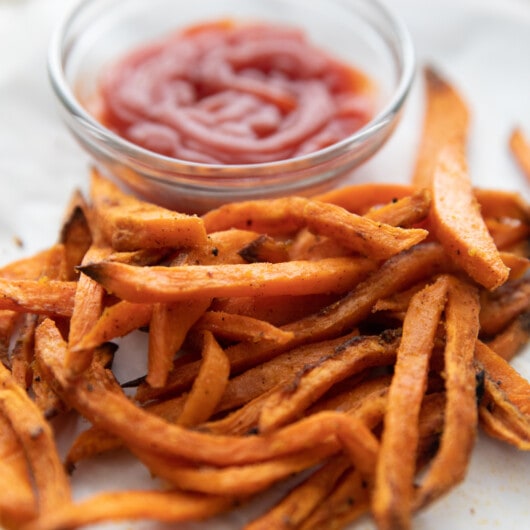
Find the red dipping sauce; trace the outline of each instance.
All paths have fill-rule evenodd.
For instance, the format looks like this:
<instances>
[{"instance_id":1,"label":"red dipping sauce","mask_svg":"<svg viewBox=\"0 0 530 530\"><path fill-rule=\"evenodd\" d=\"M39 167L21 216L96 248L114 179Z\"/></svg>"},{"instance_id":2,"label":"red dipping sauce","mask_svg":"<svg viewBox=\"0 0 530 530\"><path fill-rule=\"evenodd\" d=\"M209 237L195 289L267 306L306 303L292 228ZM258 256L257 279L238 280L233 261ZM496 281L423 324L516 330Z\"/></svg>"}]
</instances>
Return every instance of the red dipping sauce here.
<instances>
[{"instance_id":1,"label":"red dipping sauce","mask_svg":"<svg viewBox=\"0 0 530 530\"><path fill-rule=\"evenodd\" d=\"M190 27L164 40L134 51L108 69L101 82L100 121L120 136L146 149L177 159L208 164L250 164L289 159L322 149L350 135L367 123L373 114L373 85L364 74L311 45L300 30L263 24L240 24L229 20Z\"/></svg>"}]
</instances>

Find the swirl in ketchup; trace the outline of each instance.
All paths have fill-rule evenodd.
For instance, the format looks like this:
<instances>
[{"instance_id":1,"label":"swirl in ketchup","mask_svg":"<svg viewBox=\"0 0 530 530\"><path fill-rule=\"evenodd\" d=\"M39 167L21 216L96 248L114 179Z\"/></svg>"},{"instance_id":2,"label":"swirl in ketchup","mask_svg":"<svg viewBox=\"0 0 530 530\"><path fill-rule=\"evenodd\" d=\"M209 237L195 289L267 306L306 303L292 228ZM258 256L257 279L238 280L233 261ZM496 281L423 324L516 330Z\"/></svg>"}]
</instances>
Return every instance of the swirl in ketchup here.
<instances>
[{"instance_id":1,"label":"swirl in ketchup","mask_svg":"<svg viewBox=\"0 0 530 530\"><path fill-rule=\"evenodd\" d=\"M239 24L232 21L220 21L191 27L164 40L134 51L113 65L105 74L101 83L101 121L120 136L149 150L171 157L194 162L212 164L250 164L289 159L322 149L348 136L365 124L372 117L373 90L370 80L356 69L335 59L309 43L300 30L263 24Z\"/></svg>"}]
</instances>

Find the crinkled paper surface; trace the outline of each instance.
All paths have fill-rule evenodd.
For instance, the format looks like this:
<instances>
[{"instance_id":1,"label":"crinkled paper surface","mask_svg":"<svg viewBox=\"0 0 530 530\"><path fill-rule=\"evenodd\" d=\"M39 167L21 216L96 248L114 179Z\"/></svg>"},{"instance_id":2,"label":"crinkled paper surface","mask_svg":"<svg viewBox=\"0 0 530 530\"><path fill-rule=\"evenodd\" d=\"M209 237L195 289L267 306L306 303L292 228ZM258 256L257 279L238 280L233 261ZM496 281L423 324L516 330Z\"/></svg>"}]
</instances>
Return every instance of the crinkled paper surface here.
<instances>
[{"instance_id":1,"label":"crinkled paper surface","mask_svg":"<svg viewBox=\"0 0 530 530\"><path fill-rule=\"evenodd\" d=\"M46 72L46 53L52 28L72 2L68 0L0 0L0 264L48 246L55 241L63 210L74 188L86 189L88 170L87 158L60 123ZM399 13L410 28L416 46L419 65L429 63L440 69L459 89L470 104L472 123L469 163L473 180L476 186L517 190L530 199L530 187L511 159L507 147L508 134L514 125L520 125L530 135L530 0L388 0L388 4ZM447 496L415 518L415 530L518 530L529 527L530 456L481 435L473 456L467 479ZM420 130L422 107L421 80L418 76L411 98L396 134L380 153L350 178L353 183L369 180L405 182L409 177ZM105 457L96 461L80 465L73 477L76 498L83 498L100 488L137 487L149 486L151 479L142 467L127 460ZM279 489L242 511L214 521L172 527L182 529L236 529L268 506L281 493ZM141 374L144 367L141 358L129 365L119 358L119 377L125 380ZM529 351L515 359L514 366L530 378L530 355ZM159 528L155 524L104 525L110 529ZM134 337L120 349L141 350L140 338ZM350 527L357 530L373 529L371 522L364 519ZM72 433L78 425L62 425L66 434ZM67 447L66 436L61 451Z\"/></svg>"}]
</instances>

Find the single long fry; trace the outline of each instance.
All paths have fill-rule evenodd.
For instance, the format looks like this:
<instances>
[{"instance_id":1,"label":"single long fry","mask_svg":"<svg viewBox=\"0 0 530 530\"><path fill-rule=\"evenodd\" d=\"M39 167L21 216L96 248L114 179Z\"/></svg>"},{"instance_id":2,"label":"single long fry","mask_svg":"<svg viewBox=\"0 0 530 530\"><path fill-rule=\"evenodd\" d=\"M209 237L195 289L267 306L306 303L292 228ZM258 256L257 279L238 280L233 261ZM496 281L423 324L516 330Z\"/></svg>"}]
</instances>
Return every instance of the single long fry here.
<instances>
[{"instance_id":1,"label":"single long fry","mask_svg":"<svg viewBox=\"0 0 530 530\"><path fill-rule=\"evenodd\" d=\"M516 354L520 352L525 345L528 344L530 337L530 312L525 312L520 315L510 324L490 341L488 342L488 346L498 355L509 362Z\"/></svg>"},{"instance_id":2,"label":"single long fry","mask_svg":"<svg viewBox=\"0 0 530 530\"><path fill-rule=\"evenodd\" d=\"M226 204L208 212L202 216L207 233L227 230L233 228L250 230L271 236L286 235L295 232L304 225L303 209L309 200L301 197L283 197L277 199L265 200L243 201Z\"/></svg>"},{"instance_id":3,"label":"single long fry","mask_svg":"<svg viewBox=\"0 0 530 530\"><path fill-rule=\"evenodd\" d=\"M0 277L0 310L6 309L11 311L35 313L52 316L56 315L68 317L72 315L74 304L74 298L76 290L76 282L44 279L40 280L7 280Z\"/></svg>"},{"instance_id":4,"label":"single long fry","mask_svg":"<svg viewBox=\"0 0 530 530\"><path fill-rule=\"evenodd\" d=\"M8 419L13 429L21 440L37 490L37 498L39 513L48 513L70 500L71 495L70 486L57 450L51 427L26 393L12 379L7 369L0 364L0 410Z\"/></svg>"},{"instance_id":5,"label":"single long fry","mask_svg":"<svg viewBox=\"0 0 530 530\"><path fill-rule=\"evenodd\" d=\"M191 299L170 303L155 303L151 314L148 353L148 371L146 381L152 387L164 387L168 374L171 369L174 357L183 344L189 330L193 325L207 309L211 302L209 298L200 298L195 300Z\"/></svg>"},{"instance_id":6,"label":"single long fry","mask_svg":"<svg viewBox=\"0 0 530 530\"><path fill-rule=\"evenodd\" d=\"M387 411L385 416L381 450L378 458L376 480L372 504L374 516L380 530L395 530L409 528L412 512L413 484L416 467L416 451L419 441L419 430L418 421L422 400L426 389L429 361L445 302L448 285L448 276L443 276L433 284L424 288L412 297L404 322L402 339L398 350L393 379L390 386Z\"/></svg>"},{"instance_id":7,"label":"single long fry","mask_svg":"<svg viewBox=\"0 0 530 530\"><path fill-rule=\"evenodd\" d=\"M101 231L116 250L130 251L141 248L190 247L206 244L206 234L203 222L199 217L175 212L135 198L121 191L115 184L104 178L94 168L91 178L91 196L94 210Z\"/></svg>"},{"instance_id":8,"label":"single long fry","mask_svg":"<svg viewBox=\"0 0 530 530\"><path fill-rule=\"evenodd\" d=\"M262 340L274 341L281 344L291 339L293 334L283 330L265 321L243 315L229 313L222 311L206 311L194 325L194 329L201 330L208 330L217 336L235 341L245 341L256 342Z\"/></svg>"},{"instance_id":9,"label":"single long fry","mask_svg":"<svg viewBox=\"0 0 530 530\"><path fill-rule=\"evenodd\" d=\"M308 228L313 232L324 235L336 240L346 248L375 259L386 259L400 252L409 248L425 239L428 232L422 229L402 229L371 220L369 217L352 214L341 208L331 204L315 201L309 201L305 206L303 212Z\"/></svg>"},{"instance_id":10,"label":"single long fry","mask_svg":"<svg viewBox=\"0 0 530 530\"><path fill-rule=\"evenodd\" d=\"M93 327L98 320L103 310L104 288L87 275L81 274L78 281L74 301L74 307L71 315L68 338L69 346L69 352L65 362L73 376L88 368L92 359L92 350L88 349L74 349L81 340ZM109 255L110 251L108 247L95 244L88 249L83 259L83 263L92 260L96 260L103 259Z\"/></svg>"},{"instance_id":11,"label":"single long fry","mask_svg":"<svg viewBox=\"0 0 530 530\"><path fill-rule=\"evenodd\" d=\"M216 265L191 265L168 267L137 267L105 261L84 266L80 269L111 292L123 299L133 302L153 303L158 302L174 302L191 296L210 297L235 296L254 296L287 294L291 295L336 292L344 292L353 287L375 267L375 263L369 259L359 258L332 258L316 262L288 262L277 264L263 263Z\"/></svg>"},{"instance_id":12,"label":"single long fry","mask_svg":"<svg viewBox=\"0 0 530 530\"><path fill-rule=\"evenodd\" d=\"M202 351L202 366L190 392L186 399L183 409L178 418L178 423L185 426L196 425L205 421L211 416L216 409L226 388L230 371L230 367L229 362L224 352L215 339L211 332L205 331L203 334L204 345Z\"/></svg>"},{"instance_id":13,"label":"single long fry","mask_svg":"<svg viewBox=\"0 0 530 530\"><path fill-rule=\"evenodd\" d=\"M82 337L76 345L72 346L72 351L92 349L106 342L116 338L124 336L139 328L147 326L151 318L153 307L151 304L136 303L125 301L120 301L112 305L105 307L100 317L90 330Z\"/></svg>"},{"instance_id":14,"label":"single long fry","mask_svg":"<svg viewBox=\"0 0 530 530\"><path fill-rule=\"evenodd\" d=\"M20 441L7 418L0 412L0 486L2 493L0 497L0 524L5 523L7 527L19 526L24 522L34 517L37 513L37 505L35 493L32 486L31 477L23 447Z\"/></svg>"},{"instance_id":15,"label":"single long fry","mask_svg":"<svg viewBox=\"0 0 530 530\"><path fill-rule=\"evenodd\" d=\"M334 204L354 213L361 215L365 215L370 209L390 203L406 197L412 195L415 190L410 184L392 183L368 182L336 188L313 197L314 200Z\"/></svg>"},{"instance_id":16,"label":"single long fry","mask_svg":"<svg viewBox=\"0 0 530 530\"><path fill-rule=\"evenodd\" d=\"M312 511L329 495L340 477L352 466L348 459L339 456L332 459L315 472L300 485L296 487L277 505L257 519L246 525L244 530L268 530L272 528L276 530L289 530L296 527L309 516Z\"/></svg>"},{"instance_id":17,"label":"single long fry","mask_svg":"<svg viewBox=\"0 0 530 530\"><path fill-rule=\"evenodd\" d=\"M172 523L204 519L225 511L237 504L237 500L226 496L211 496L179 491L128 490L122 491L100 493L77 503L68 503L53 512L44 514L22 528L25 530L71 530L87 525L110 521L154 520Z\"/></svg>"},{"instance_id":18,"label":"single long fry","mask_svg":"<svg viewBox=\"0 0 530 530\"><path fill-rule=\"evenodd\" d=\"M425 109L420 143L412 178L412 184L418 188L430 188L433 178L440 151L447 146L453 146L460 150L466 150L470 116L467 104L457 90L432 67L428 65L423 68L423 79L425 86Z\"/></svg>"},{"instance_id":19,"label":"single long fry","mask_svg":"<svg viewBox=\"0 0 530 530\"><path fill-rule=\"evenodd\" d=\"M511 152L526 178L530 181L530 144L528 140L525 136L522 129L519 127L515 127L512 131L509 138L509 147Z\"/></svg>"},{"instance_id":20,"label":"single long fry","mask_svg":"<svg viewBox=\"0 0 530 530\"><path fill-rule=\"evenodd\" d=\"M492 290L500 286L508 279L509 270L504 264L480 213L472 188L462 149L450 147L441 151L433 176L433 204L431 220L434 231L453 261L465 270L474 280L488 289Z\"/></svg>"}]
</instances>

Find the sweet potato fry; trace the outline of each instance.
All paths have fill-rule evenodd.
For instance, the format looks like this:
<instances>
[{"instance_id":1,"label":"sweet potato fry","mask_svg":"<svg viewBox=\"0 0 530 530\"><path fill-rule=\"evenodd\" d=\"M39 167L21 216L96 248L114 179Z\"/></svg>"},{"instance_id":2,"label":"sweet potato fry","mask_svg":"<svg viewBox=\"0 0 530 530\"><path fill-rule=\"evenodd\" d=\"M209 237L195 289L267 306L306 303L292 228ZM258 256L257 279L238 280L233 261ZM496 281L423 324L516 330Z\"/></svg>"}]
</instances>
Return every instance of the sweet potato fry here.
<instances>
[{"instance_id":1,"label":"sweet potato fry","mask_svg":"<svg viewBox=\"0 0 530 530\"><path fill-rule=\"evenodd\" d=\"M192 467L152 453L132 449L135 454L149 469L152 474L183 490L205 493L213 495L227 495L233 497L241 497L255 494L296 473L311 468L337 450L331 446L326 446L298 452L292 455L282 456L262 462L236 466L225 466L221 468L206 466Z\"/></svg>"},{"instance_id":2,"label":"sweet potato fry","mask_svg":"<svg viewBox=\"0 0 530 530\"><path fill-rule=\"evenodd\" d=\"M484 384L483 395L480 400L479 407L480 422L485 431L490 435L514 446L521 450L530 451L530 384L504 360L479 340L476 347L476 370L484 374Z\"/></svg>"},{"instance_id":3,"label":"sweet potato fry","mask_svg":"<svg viewBox=\"0 0 530 530\"><path fill-rule=\"evenodd\" d=\"M498 333L508 325L511 321L530 307L530 280L524 277L519 280L508 282L492 293L488 292L482 292L481 297L480 321L481 331L481 336L493 336Z\"/></svg>"},{"instance_id":4,"label":"sweet potato fry","mask_svg":"<svg viewBox=\"0 0 530 530\"><path fill-rule=\"evenodd\" d=\"M211 332L204 330L203 335L204 344L202 350L202 364L191 390L186 399L181 413L178 418L178 424L185 426L196 425L208 420L216 409L226 388L230 371L229 361Z\"/></svg>"},{"instance_id":5,"label":"sweet potato fry","mask_svg":"<svg viewBox=\"0 0 530 530\"><path fill-rule=\"evenodd\" d=\"M509 147L512 154L526 178L530 181L530 144L528 140L525 136L522 129L519 127L515 127L512 131L509 138Z\"/></svg>"},{"instance_id":6,"label":"sweet potato fry","mask_svg":"<svg viewBox=\"0 0 530 530\"><path fill-rule=\"evenodd\" d=\"M7 528L18 527L23 523L34 517L37 513L37 503L31 480L31 477L23 447L20 441L7 418L0 412L0 485L2 493L0 497L0 525L5 524Z\"/></svg>"},{"instance_id":7,"label":"sweet potato fry","mask_svg":"<svg viewBox=\"0 0 530 530\"><path fill-rule=\"evenodd\" d=\"M309 201L304 208L303 213L309 230L315 233L327 236L337 241L343 246L362 255L376 259L386 259L421 242L428 234L426 230L420 229L404 229L374 221L366 216L358 216L334 205L316 201Z\"/></svg>"},{"instance_id":8,"label":"sweet potato fry","mask_svg":"<svg viewBox=\"0 0 530 530\"><path fill-rule=\"evenodd\" d=\"M406 227L410 227L424 220L428 216L431 200L430 192L425 189L421 189L412 194L398 199L393 200L389 203L379 207L374 207L366 212L365 217L377 222L384 223L393 226Z\"/></svg>"},{"instance_id":9,"label":"sweet potato fry","mask_svg":"<svg viewBox=\"0 0 530 530\"><path fill-rule=\"evenodd\" d=\"M425 107L421 138L416 160L416 164L412 176L412 184L418 188L430 188L432 184L435 168L441 150L447 146L453 146L458 150L465 151L466 147L470 117L467 104L457 90L431 66L426 66L423 70L425 101Z\"/></svg>"},{"instance_id":10,"label":"sweet potato fry","mask_svg":"<svg viewBox=\"0 0 530 530\"><path fill-rule=\"evenodd\" d=\"M259 426L260 433L270 432L300 417L309 405L313 403L335 384L369 367L390 365L394 362L397 345L396 337L389 334L374 337L366 336L354 337L335 351L333 355L322 359L313 366L309 365L291 382L287 386L270 396L260 415Z\"/></svg>"},{"instance_id":11,"label":"sweet potato fry","mask_svg":"<svg viewBox=\"0 0 530 530\"><path fill-rule=\"evenodd\" d=\"M175 523L180 522L205 519L225 511L237 504L237 500L226 496L211 496L180 491L128 490L122 491L100 493L77 503L68 503L51 513L44 514L25 526L23 530L71 530L84 526L109 521L127 521L152 520Z\"/></svg>"},{"instance_id":12,"label":"sweet potato fry","mask_svg":"<svg viewBox=\"0 0 530 530\"><path fill-rule=\"evenodd\" d=\"M269 236L286 235L292 234L304 225L303 209L309 199L300 197L283 197L278 199L264 200L244 201L226 204L208 212L202 216L208 234L233 228L255 231L260 234L268 234Z\"/></svg>"},{"instance_id":13,"label":"sweet potato fry","mask_svg":"<svg viewBox=\"0 0 530 530\"><path fill-rule=\"evenodd\" d=\"M518 220L506 218L501 219L495 218L485 218L485 222L487 229L491 236L495 244L499 250L507 249L521 242L527 240L530 233L530 226Z\"/></svg>"},{"instance_id":14,"label":"sweet potato fry","mask_svg":"<svg viewBox=\"0 0 530 530\"><path fill-rule=\"evenodd\" d=\"M478 342L475 352L475 359L486 371L487 375L500 387L508 400L512 403L526 416L530 416L530 383L522 376L508 363L483 343Z\"/></svg>"},{"instance_id":15,"label":"sweet potato fry","mask_svg":"<svg viewBox=\"0 0 530 530\"><path fill-rule=\"evenodd\" d=\"M72 351L93 349L93 348L113 339L124 336L137 329L148 325L153 311L153 306L149 304L126 302L128 301L120 301L112 305L105 307L100 317L90 330L83 336L75 346L72 346Z\"/></svg>"},{"instance_id":16,"label":"sweet potato fry","mask_svg":"<svg viewBox=\"0 0 530 530\"><path fill-rule=\"evenodd\" d=\"M123 299L133 302L153 303L158 302L173 302L191 297L254 296L287 294L292 295L334 292L344 292L350 289L368 274L376 266L373 261L363 258L332 258L316 262L288 262L277 264L264 263L215 265L189 265L169 267L137 267L105 261L91 264L81 267L81 271L102 285L109 291Z\"/></svg>"},{"instance_id":17,"label":"sweet potato fry","mask_svg":"<svg viewBox=\"0 0 530 530\"><path fill-rule=\"evenodd\" d=\"M275 506L257 519L246 525L244 530L268 530L272 528L276 530L289 530L297 527L326 499L342 476L351 466L349 459L339 456L330 460L306 479L302 484L296 487L283 499Z\"/></svg>"},{"instance_id":18,"label":"sweet potato fry","mask_svg":"<svg viewBox=\"0 0 530 530\"><path fill-rule=\"evenodd\" d=\"M275 240L269 236L262 234L241 249L238 253L247 263L260 262L265 262L276 263L289 260L288 243Z\"/></svg>"},{"instance_id":19,"label":"sweet potato fry","mask_svg":"<svg viewBox=\"0 0 530 530\"><path fill-rule=\"evenodd\" d=\"M13 380L7 369L0 365L0 410L9 421L13 429L19 438L23 446L37 491L37 500L39 513L48 513L69 500L71 495L69 482L64 471L56 446L51 427L26 393Z\"/></svg>"},{"instance_id":20,"label":"sweet potato fry","mask_svg":"<svg viewBox=\"0 0 530 530\"><path fill-rule=\"evenodd\" d=\"M368 182L336 188L313 197L314 200L334 204L359 215L364 215L371 209L391 203L411 195L415 192L414 187L408 184Z\"/></svg>"},{"instance_id":21,"label":"sweet potato fry","mask_svg":"<svg viewBox=\"0 0 530 530\"><path fill-rule=\"evenodd\" d=\"M412 514L412 505L416 464L415 459L419 438L418 420L422 401L427 385L429 362L445 301L448 287L448 276L441 276L436 282L424 288L412 297L404 320L402 340L398 349L393 378L390 387L380 453L378 457L376 479L372 508L379 530L409 528Z\"/></svg>"},{"instance_id":22,"label":"sweet potato fry","mask_svg":"<svg viewBox=\"0 0 530 530\"><path fill-rule=\"evenodd\" d=\"M208 298L198 298L169 303L154 303L149 326L148 371L146 381L151 387L164 387L168 374L171 369L174 357L183 344L189 330L204 313L212 301Z\"/></svg>"},{"instance_id":23,"label":"sweet potato fry","mask_svg":"<svg viewBox=\"0 0 530 530\"><path fill-rule=\"evenodd\" d=\"M434 171L432 187L433 197L431 221L436 235L453 261L461 267L476 281L491 291L503 284L509 276L509 270L504 264L480 213L471 185L467 170L463 150L454 148L446 148L441 152Z\"/></svg>"},{"instance_id":24,"label":"sweet potato fry","mask_svg":"<svg viewBox=\"0 0 530 530\"><path fill-rule=\"evenodd\" d=\"M444 353L445 364L444 368L446 395L446 400L444 426L439 449L417 493L415 507L424 506L440 496L464 478L475 439L477 426L476 387L474 364L474 346L479 332L479 302L477 290L473 285L453 277L449 285L447 303L445 308L446 338Z\"/></svg>"},{"instance_id":25,"label":"sweet potato fry","mask_svg":"<svg viewBox=\"0 0 530 530\"><path fill-rule=\"evenodd\" d=\"M92 350L75 348L85 335L92 329L99 318L103 310L105 292L102 286L85 274L81 274L77 283L74 301L74 306L70 320L68 339L69 347L69 353L65 362L73 376L88 368L92 359ZM109 247L94 244L88 250L83 259L83 263L93 260L103 259L109 255L110 251Z\"/></svg>"},{"instance_id":26,"label":"sweet potato fry","mask_svg":"<svg viewBox=\"0 0 530 530\"><path fill-rule=\"evenodd\" d=\"M183 214L162 208L135 198L123 192L114 184L103 177L94 168L91 178L91 197L94 211L99 227L114 249L121 251L135 250L141 248L188 247L206 245L206 234L203 222L198 216Z\"/></svg>"},{"instance_id":27,"label":"sweet potato fry","mask_svg":"<svg viewBox=\"0 0 530 530\"><path fill-rule=\"evenodd\" d=\"M530 221L530 210L528 205L520 193L506 190L479 188L475 187L473 191L476 198L480 206L481 212L484 218L500 219L505 218L518 220L527 223Z\"/></svg>"},{"instance_id":28,"label":"sweet potato fry","mask_svg":"<svg viewBox=\"0 0 530 530\"><path fill-rule=\"evenodd\" d=\"M256 342L262 340L273 341L281 344L289 340L293 337L292 333L285 331L265 321L248 316L224 312L225 311L210 311L204 313L196 323L193 329L200 330L208 330L218 337L235 341L243 341Z\"/></svg>"},{"instance_id":29,"label":"sweet potato fry","mask_svg":"<svg viewBox=\"0 0 530 530\"><path fill-rule=\"evenodd\" d=\"M509 362L529 341L530 337L530 312L526 311L520 315L503 330L487 343L488 347L494 351L498 355Z\"/></svg>"},{"instance_id":30,"label":"sweet potato fry","mask_svg":"<svg viewBox=\"0 0 530 530\"><path fill-rule=\"evenodd\" d=\"M88 219L87 214L89 208L81 192L77 189L72 196L65 213L65 218L62 225L59 236L59 242L64 245L65 253L65 265L66 277L63 279L72 280L77 280L79 275L75 268L81 263L84 256L92 244L92 236Z\"/></svg>"},{"instance_id":31,"label":"sweet potato fry","mask_svg":"<svg viewBox=\"0 0 530 530\"><path fill-rule=\"evenodd\" d=\"M345 528L350 523L369 511L369 490L365 481L357 469L351 468L343 476L336 487L324 501L310 515L303 523L299 526L300 530L316 530L325 526L333 525L332 528Z\"/></svg>"},{"instance_id":32,"label":"sweet potato fry","mask_svg":"<svg viewBox=\"0 0 530 530\"><path fill-rule=\"evenodd\" d=\"M20 312L28 312L51 316L63 316L70 317L73 311L76 282L43 279L41 280L7 280L0 277L0 310L8 310Z\"/></svg>"}]
</instances>

